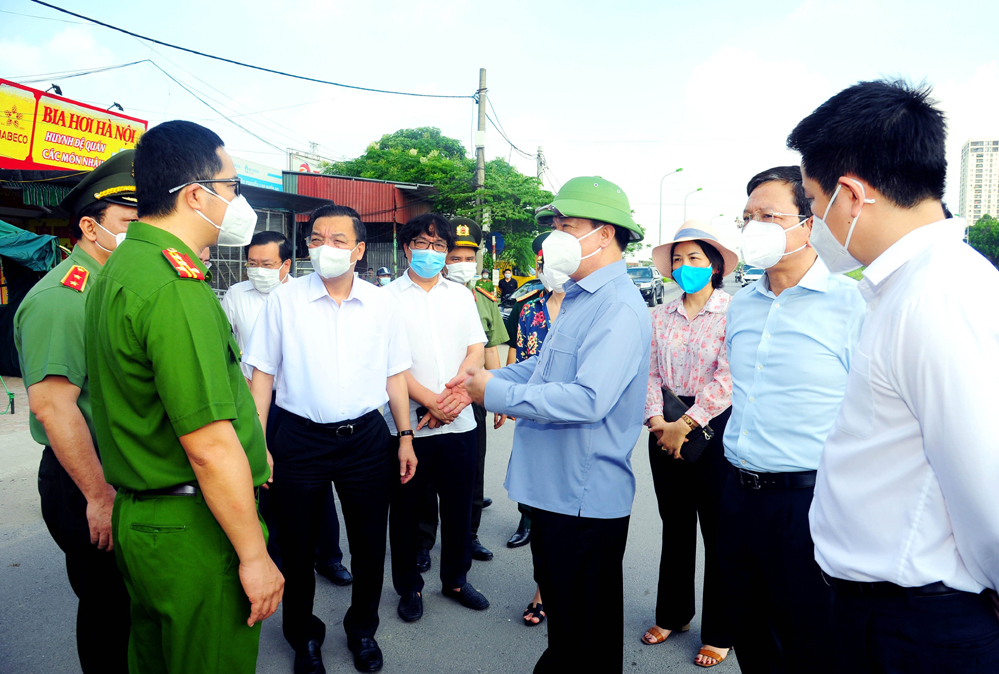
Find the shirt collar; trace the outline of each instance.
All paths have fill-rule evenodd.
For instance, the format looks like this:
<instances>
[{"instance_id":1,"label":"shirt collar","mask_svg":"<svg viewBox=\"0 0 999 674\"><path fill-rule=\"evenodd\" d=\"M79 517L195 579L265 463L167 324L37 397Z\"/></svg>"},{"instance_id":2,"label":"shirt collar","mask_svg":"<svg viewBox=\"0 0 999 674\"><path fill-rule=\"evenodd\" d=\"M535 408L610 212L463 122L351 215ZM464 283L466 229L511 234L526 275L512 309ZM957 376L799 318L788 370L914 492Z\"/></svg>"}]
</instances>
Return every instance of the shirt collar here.
<instances>
[{"instance_id":1,"label":"shirt collar","mask_svg":"<svg viewBox=\"0 0 999 674\"><path fill-rule=\"evenodd\" d=\"M74 248L69 257L72 258L74 263L78 263L92 273L99 273L101 269L101 265L88 253L78 244L74 246Z\"/></svg>"},{"instance_id":2,"label":"shirt collar","mask_svg":"<svg viewBox=\"0 0 999 674\"><path fill-rule=\"evenodd\" d=\"M307 300L313 302L324 297L329 298L329 294L323 281L318 272L314 272L308 277ZM366 282L360 280L356 273L354 272L351 290L344 302L356 300L364 304L364 293L365 289L361 288L361 284L366 284Z\"/></svg>"},{"instance_id":3,"label":"shirt collar","mask_svg":"<svg viewBox=\"0 0 999 674\"><path fill-rule=\"evenodd\" d=\"M863 272L864 280L875 288L907 262L924 250L944 239L963 237L965 222L964 218L951 218L920 227L910 232L894 243L873 261Z\"/></svg>"},{"instance_id":4,"label":"shirt collar","mask_svg":"<svg viewBox=\"0 0 999 674\"><path fill-rule=\"evenodd\" d=\"M197 254L190 249L182 240L175 235L165 230L136 220L127 227L126 239L142 241L149 243L163 250L172 248L183 254L187 254L191 261L208 278L209 271L200 260Z\"/></svg>"},{"instance_id":5,"label":"shirt collar","mask_svg":"<svg viewBox=\"0 0 999 674\"><path fill-rule=\"evenodd\" d=\"M820 292L826 292L830 275L829 269L823 262L817 255L813 264L795 286L809 290ZM770 297L774 297L773 293L770 289L768 274L765 272L752 287L761 294Z\"/></svg>"},{"instance_id":6,"label":"shirt collar","mask_svg":"<svg viewBox=\"0 0 999 674\"><path fill-rule=\"evenodd\" d=\"M405 290L411 287L419 287L412 278L408 269L399 277L398 281L402 286L402 290ZM453 283L449 284L445 282L443 275L439 274L437 276L437 281L431 289L432 290L442 285L446 288L450 285L456 287L461 287L461 284Z\"/></svg>"},{"instance_id":7,"label":"shirt collar","mask_svg":"<svg viewBox=\"0 0 999 674\"><path fill-rule=\"evenodd\" d=\"M626 264L623 259L614 262L593 272L584 278L574 284L591 294L595 293L598 290L604 285L616 278L626 273Z\"/></svg>"},{"instance_id":8,"label":"shirt collar","mask_svg":"<svg viewBox=\"0 0 999 674\"><path fill-rule=\"evenodd\" d=\"M699 313L725 313L727 309L725 301L725 295L723 290L719 289L714 289L708 300ZM683 305L683 294L674 300L666 307L666 313L671 313L673 312L680 313L680 309Z\"/></svg>"}]
</instances>

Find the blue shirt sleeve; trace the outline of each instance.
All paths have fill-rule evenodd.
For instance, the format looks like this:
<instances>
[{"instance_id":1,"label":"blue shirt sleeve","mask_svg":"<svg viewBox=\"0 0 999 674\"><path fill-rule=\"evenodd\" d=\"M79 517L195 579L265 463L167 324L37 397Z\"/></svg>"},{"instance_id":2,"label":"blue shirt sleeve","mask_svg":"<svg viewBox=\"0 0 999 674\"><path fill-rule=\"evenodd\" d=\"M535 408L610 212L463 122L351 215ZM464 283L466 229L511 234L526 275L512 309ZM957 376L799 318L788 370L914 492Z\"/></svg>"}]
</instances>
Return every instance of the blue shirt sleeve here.
<instances>
[{"instance_id":1,"label":"blue shirt sleeve","mask_svg":"<svg viewBox=\"0 0 999 674\"><path fill-rule=\"evenodd\" d=\"M527 383L533 375L537 364L538 358L535 356L523 361L491 371L495 378L517 383Z\"/></svg>"}]
</instances>

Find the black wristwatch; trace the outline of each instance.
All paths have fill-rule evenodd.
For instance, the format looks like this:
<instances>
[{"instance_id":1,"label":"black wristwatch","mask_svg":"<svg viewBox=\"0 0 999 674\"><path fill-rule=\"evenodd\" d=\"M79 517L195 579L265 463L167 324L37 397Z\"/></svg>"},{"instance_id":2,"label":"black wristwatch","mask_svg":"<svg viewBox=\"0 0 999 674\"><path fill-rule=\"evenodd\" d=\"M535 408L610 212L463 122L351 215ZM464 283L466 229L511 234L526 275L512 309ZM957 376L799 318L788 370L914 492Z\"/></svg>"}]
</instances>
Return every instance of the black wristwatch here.
<instances>
[{"instance_id":1,"label":"black wristwatch","mask_svg":"<svg viewBox=\"0 0 999 674\"><path fill-rule=\"evenodd\" d=\"M404 430L399 432L399 436L400 438L404 436L411 436L415 437L414 431L410 430Z\"/></svg>"}]
</instances>

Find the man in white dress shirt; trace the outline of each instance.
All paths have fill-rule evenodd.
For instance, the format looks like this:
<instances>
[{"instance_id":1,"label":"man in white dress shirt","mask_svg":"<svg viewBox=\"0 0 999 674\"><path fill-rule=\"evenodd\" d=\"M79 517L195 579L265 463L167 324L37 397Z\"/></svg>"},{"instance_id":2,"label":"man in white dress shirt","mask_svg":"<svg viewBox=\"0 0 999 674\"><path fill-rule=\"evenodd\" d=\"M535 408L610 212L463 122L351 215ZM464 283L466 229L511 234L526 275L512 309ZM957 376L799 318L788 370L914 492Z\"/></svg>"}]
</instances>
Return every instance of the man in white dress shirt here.
<instances>
[{"instance_id":1,"label":"man in white dress shirt","mask_svg":"<svg viewBox=\"0 0 999 674\"><path fill-rule=\"evenodd\" d=\"M365 252L365 227L354 209L331 205L315 210L310 222L309 250L315 273L283 285L270 294L253 330L244 360L254 368L251 389L262 423L266 426L275 379L280 421L268 450L273 456L272 503L282 539L283 571L286 580L283 619L284 636L296 651L295 674L324 673L320 650L325 637L325 624L312 613L315 588L314 562L320 521L331 479L340 497L355 575L351 604L343 622L358 671L376 671L382 667L382 654L374 638L383 577L387 518L393 483L410 481L416 469L405 373L412 363L401 313L392 296L357 278L352 269ZM386 404L403 437L394 443L379 409Z\"/></svg>"},{"instance_id":2,"label":"man in white dress shirt","mask_svg":"<svg viewBox=\"0 0 999 674\"><path fill-rule=\"evenodd\" d=\"M254 234L245 251L248 280L231 285L220 303L228 318L241 353L246 351L253 327L268 295L291 278L290 273L292 252L290 243L284 235L275 231L262 231ZM343 554L339 544L339 524L331 485L328 491L325 511L320 526L323 533L318 540L316 571L336 584L344 587L352 582L352 576L342 562ZM267 490L260 494L259 505L261 513L269 527L268 551L280 569L282 562L276 524L270 506ZM279 415L272 401L265 431L267 443L272 442ZM241 368L249 385L252 376L253 367L242 361Z\"/></svg>"},{"instance_id":3,"label":"man in white dress shirt","mask_svg":"<svg viewBox=\"0 0 999 674\"><path fill-rule=\"evenodd\" d=\"M991 601L999 581L999 440L994 423L999 375L999 316L992 293L999 284L998 270L963 242L964 222L945 218L942 203L946 172L944 115L929 97L929 87L889 81L861 82L835 95L798 124L788 139L788 147L801 152L805 188L816 216L811 243L833 271L847 271L866 265L860 285L868 313L849 373L845 401L823 451L810 518L816 558L836 593L835 639L841 672L999 672L999 622Z\"/></svg>"},{"instance_id":4,"label":"man in white dress shirt","mask_svg":"<svg viewBox=\"0 0 999 674\"><path fill-rule=\"evenodd\" d=\"M483 366L486 338L473 297L463 285L441 277L447 251L455 245L453 229L449 221L437 214L424 214L409 220L398 233L410 266L406 272L386 287L401 306L414 364L406 375L409 397L410 422L417 428L413 446L421 465L418 474L408 485L397 485L393 493L390 520L393 583L400 596L398 612L405 622L418 621L423 613L422 591L424 583L416 564L419 517L433 490L439 497L441 544L440 576L443 594L474 610L485 610L490 602L466 580L472 557L471 515L477 456L476 424L471 406L461 406L446 415L436 401L448 383L464 382L466 368ZM385 416L394 435L393 417Z\"/></svg>"}]
</instances>

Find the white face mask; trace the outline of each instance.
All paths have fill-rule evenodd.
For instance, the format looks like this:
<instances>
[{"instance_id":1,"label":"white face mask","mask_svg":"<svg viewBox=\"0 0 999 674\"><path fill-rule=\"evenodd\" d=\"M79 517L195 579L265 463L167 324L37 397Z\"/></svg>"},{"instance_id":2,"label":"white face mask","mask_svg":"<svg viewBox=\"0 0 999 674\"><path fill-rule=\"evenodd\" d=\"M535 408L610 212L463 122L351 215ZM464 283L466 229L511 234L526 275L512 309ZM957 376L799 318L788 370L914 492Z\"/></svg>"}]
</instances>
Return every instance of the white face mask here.
<instances>
[{"instance_id":1,"label":"white face mask","mask_svg":"<svg viewBox=\"0 0 999 674\"><path fill-rule=\"evenodd\" d=\"M280 269L271 269L260 267L246 269L247 275L254 288L259 292L266 294L270 292L281 284Z\"/></svg>"},{"instance_id":2,"label":"white face mask","mask_svg":"<svg viewBox=\"0 0 999 674\"><path fill-rule=\"evenodd\" d=\"M560 230L553 230L543 243L544 266L546 270L557 271L569 276L577 271L582 261L600 252L600 248L583 257L580 241L600 231L604 227L601 226L579 238Z\"/></svg>"},{"instance_id":3,"label":"white face mask","mask_svg":"<svg viewBox=\"0 0 999 674\"><path fill-rule=\"evenodd\" d=\"M336 278L348 272L354 264L350 260L351 255L357 246L350 250L324 245L309 249L310 258L316 272L324 279Z\"/></svg>"},{"instance_id":4,"label":"white face mask","mask_svg":"<svg viewBox=\"0 0 999 674\"><path fill-rule=\"evenodd\" d=\"M257 220L257 215L242 195L237 196L231 201L227 201L216 193L202 185L198 184L202 189L225 202L227 206L221 225L217 225L200 211L196 211L200 217L219 230L217 245L230 247L245 246L249 244L252 238Z\"/></svg>"},{"instance_id":5,"label":"white face mask","mask_svg":"<svg viewBox=\"0 0 999 674\"><path fill-rule=\"evenodd\" d=\"M95 240L95 244L100 248L106 252L111 253L124 241L126 237L126 233L113 234L99 223L95 219L95 224L102 229L107 233L115 238L116 244L114 249L108 249L103 246Z\"/></svg>"},{"instance_id":6,"label":"white face mask","mask_svg":"<svg viewBox=\"0 0 999 674\"><path fill-rule=\"evenodd\" d=\"M792 251L785 252L787 245L786 233L805 224L807 219L785 230L776 222L766 223L756 220L752 220L744 227L742 235L742 246L743 256L746 264L763 269L769 269L778 263L783 257L797 252L806 247L807 243Z\"/></svg>"},{"instance_id":7,"label":"white face mask","mask_svg":"<svg viewBox=\"0 0 999 674\"><path fill-rule=\"evenodd\" d=\"M539 279L547 291L551 292L560 293L564 293L564 285L569 279L568 275L553 269L549 269L547 265L538 274Z\"/></svg>"},{"instance_id":8,"label":"white face mask","mask_svg":"<svg viewBox=\"0 0 999 674\"><path fill-rule=\"evenodd\" d=\"M811 240L816 252L831 273L846 273L860 268L864 265L849 253L848 247L861 212L853 219L844 244L840 244L826 224L825 220L842 186L838 183L822 218L813 217L813 230ZM849 179L859 187L862 195L862 204L876 203L874 199L868 199L862 183L855 180Z\"/></svg>"},{"instance_id":9,"label":"white face mask","mask_svg":"<svg viewBox=\"0 0 999 674\"><path fill-rule=\"evenodd\" d=\"M476 262L460 262L447 265L448 275L448 279L459 283L465 285L475 278L476 274Z\"/></svg>"}]
</instances>

